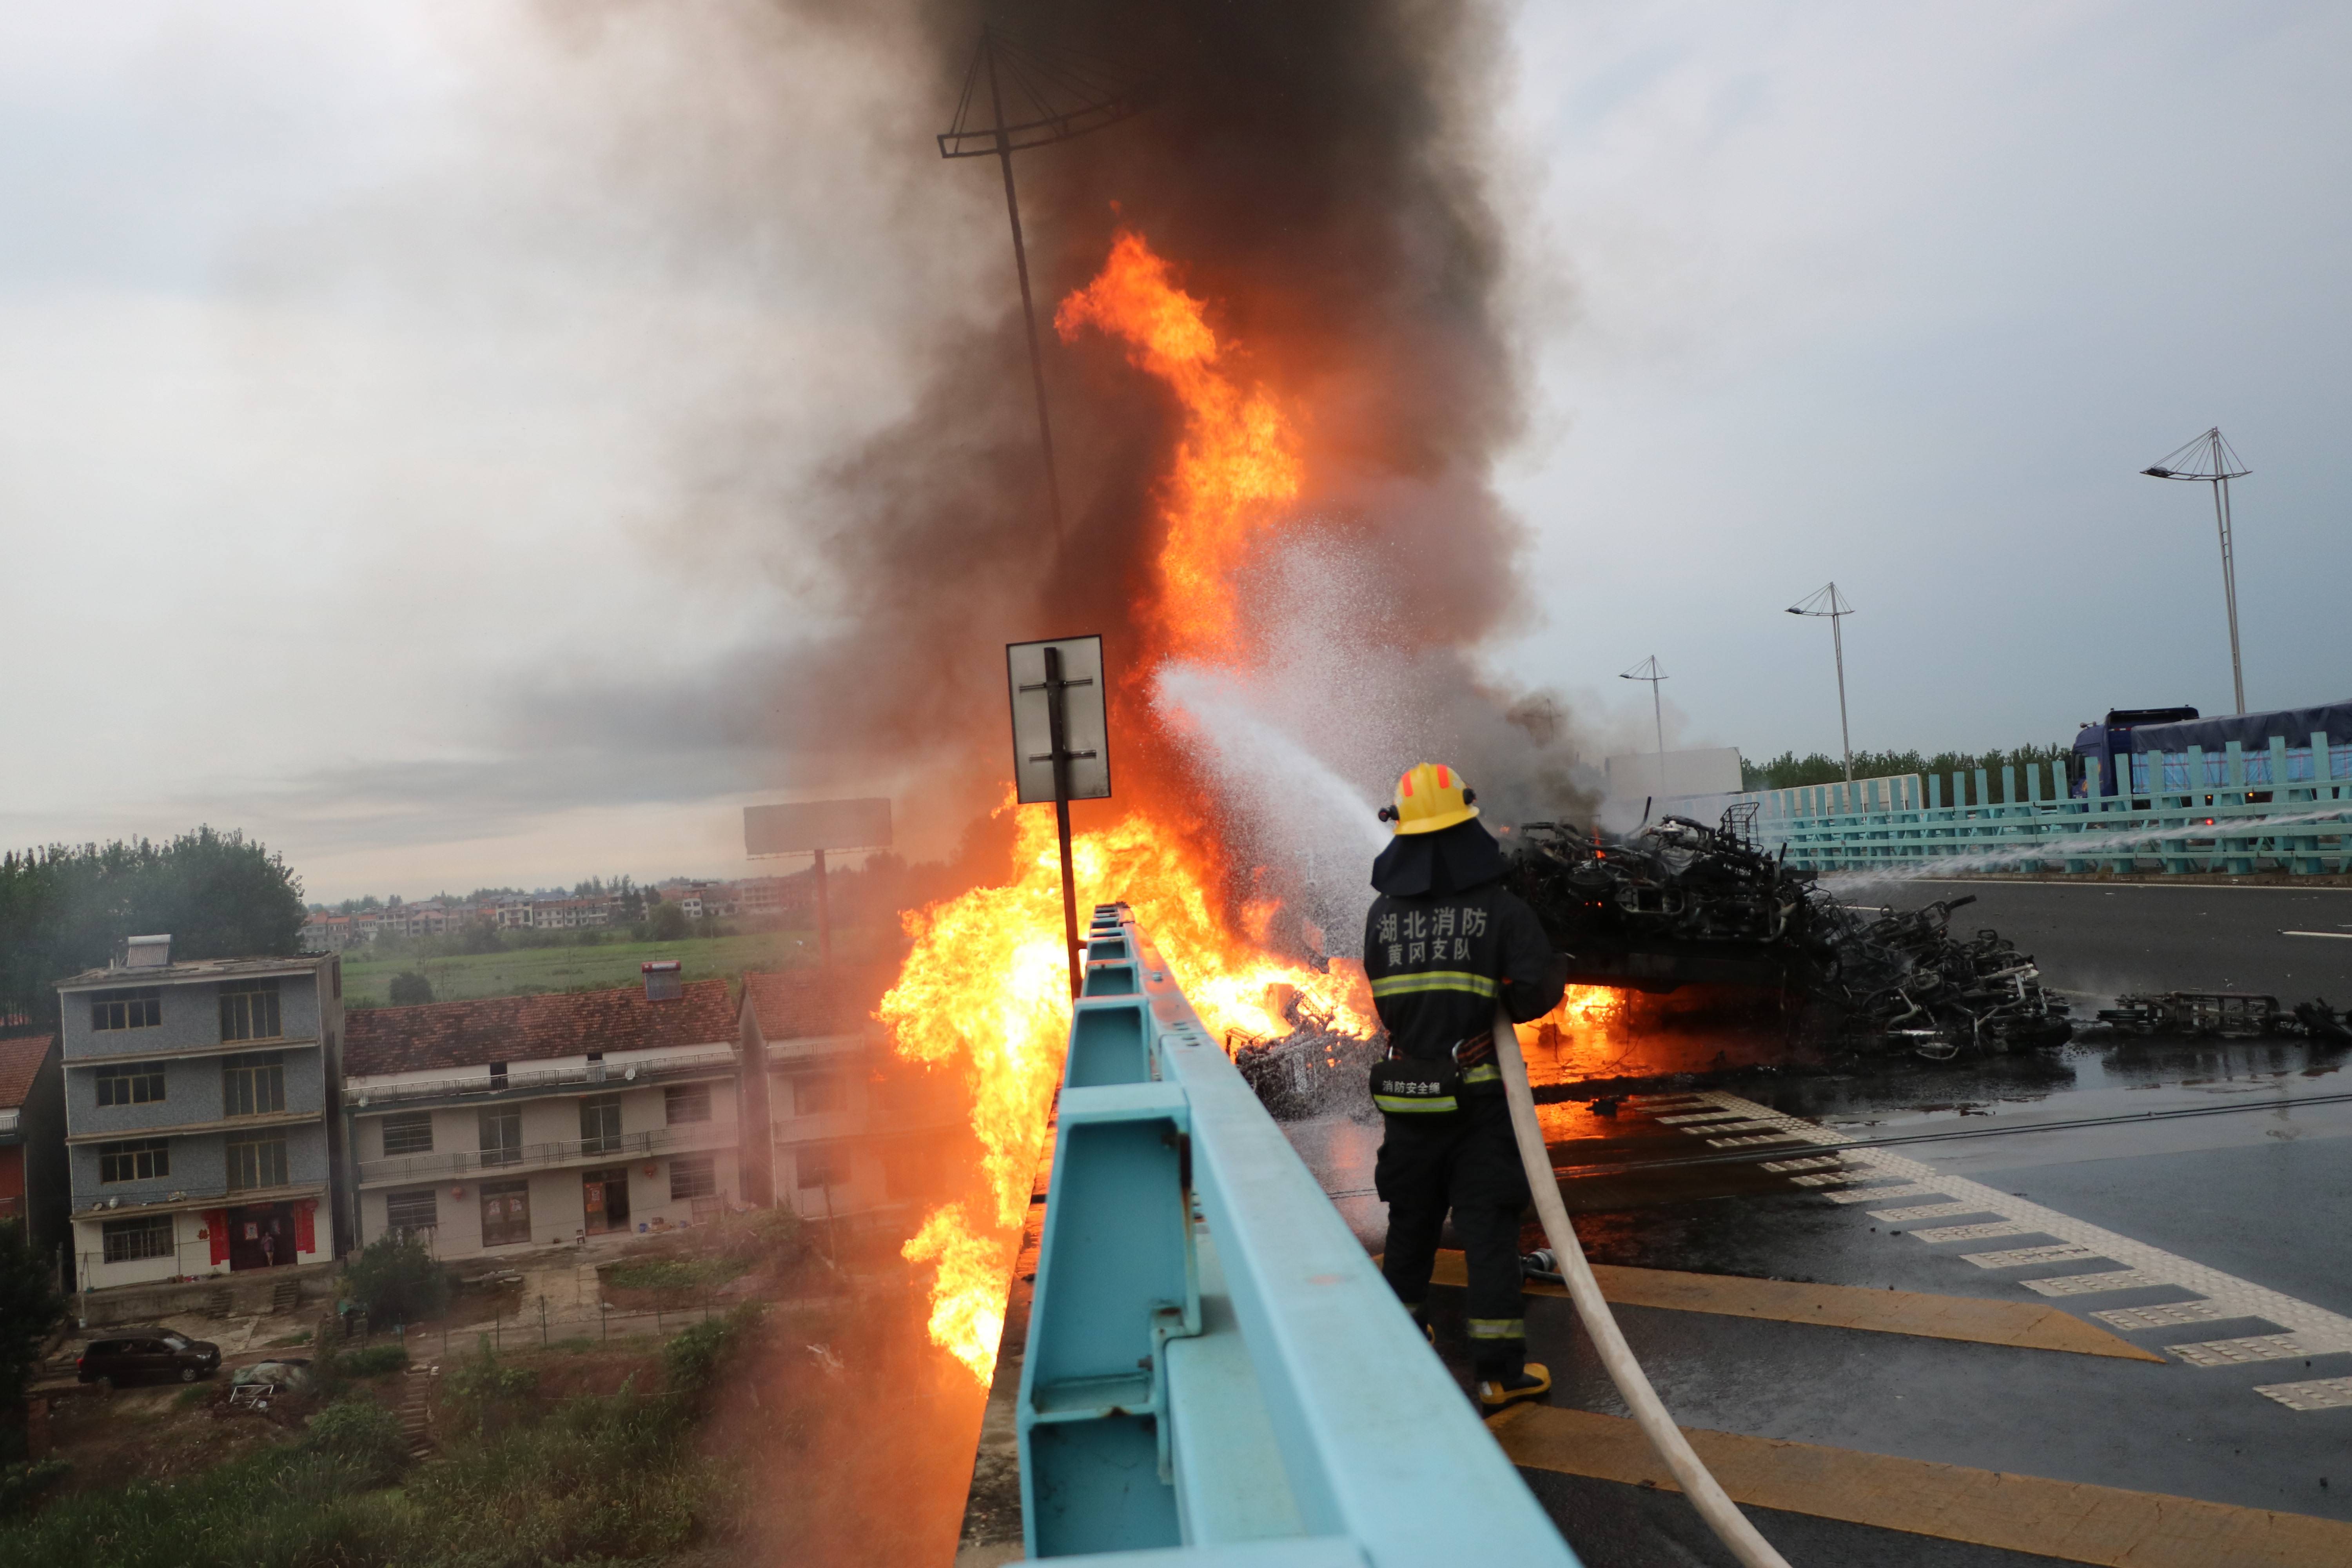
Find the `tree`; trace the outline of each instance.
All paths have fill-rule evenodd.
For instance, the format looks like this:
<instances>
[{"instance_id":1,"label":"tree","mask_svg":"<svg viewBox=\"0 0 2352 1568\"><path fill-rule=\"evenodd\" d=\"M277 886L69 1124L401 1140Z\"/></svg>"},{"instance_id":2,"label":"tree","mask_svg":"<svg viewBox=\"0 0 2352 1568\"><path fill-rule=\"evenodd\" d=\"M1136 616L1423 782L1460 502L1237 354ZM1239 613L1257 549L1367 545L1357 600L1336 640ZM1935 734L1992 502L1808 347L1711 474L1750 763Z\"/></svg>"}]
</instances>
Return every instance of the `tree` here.
<instances>
[{"instance_id":1,"label":"tree","mask_svg":"<svg viewBox=\"0 0 2352 1568\"><path fill-rule=\"evenodd\" d=\"M22 1399L38 1362L49 1330L65 1310L65 1302L51 1288L49 1268L32 1248L23 1223L0 1221L0 1406L13 1409Z\"/></svg>"},{"instance_id":2,"label":"tree","mask_svg":"<svg viewBox=\"0 0 2352 1568\"><path fill-rule=\"evenodd\" d=\"M280 858L236 832L220 833L205 826L161 846L145 839L42 849L0 856L0 1019L15 1014L38 1027L55 1028L57 979L112 962L123 939L132 934L171 933L175 959L284 955L296 952L306 918L299 880Z\"/></svg>"},{"instance_id":3,"label":"tree","mask_svg":"<svg viewBox=\"0 0 2352 1568\"><path fill-rule=\"evenodd\" d=\"M389 984L389 1000L393 1005L408 1005L432 1003L436 998L430 979L421 972L410 971L394 975Z\"/></svg>"},{"instance_id":4,"label":"tree","mask_svg":"<svg viewBox=\"0 0 2352 1568\"><path fill-rule=\"evenodd\" d=\"M446 1306L450 1290L447 1268L432 1257L419 1238L402 1232L369 1242L344 1269L347 1293L365 1306L373 1323L411 1322L428 1318Z\"/></svg>"},{"instance_id":5,"label":"tree","mask_svg":"<svg viewBox=\"0 0 2352 1568\"><path fill-rule=\"evenodd\" d=\"M690 935L692 923L680 904L666 901L653 907L647 921L649 935L652 940L662 941L680 940Z\"/></svg>"}]
</instances>

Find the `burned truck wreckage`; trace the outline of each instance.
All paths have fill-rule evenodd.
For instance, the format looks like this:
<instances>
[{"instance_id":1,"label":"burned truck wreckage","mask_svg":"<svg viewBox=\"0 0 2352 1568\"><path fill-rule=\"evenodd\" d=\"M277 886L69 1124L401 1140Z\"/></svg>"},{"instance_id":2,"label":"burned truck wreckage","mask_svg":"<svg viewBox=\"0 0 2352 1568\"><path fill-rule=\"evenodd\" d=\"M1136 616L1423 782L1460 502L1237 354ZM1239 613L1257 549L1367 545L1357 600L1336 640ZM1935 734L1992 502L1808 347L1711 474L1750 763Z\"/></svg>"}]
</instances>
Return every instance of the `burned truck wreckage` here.
<instances>
[{"instance_id":1,"label":"burned truck wreckage","mask_svg":"<svg viewBox=\"0 0 2352 1568\"><path fill-rule=\"evenodd\" d=\"M1834 1054L1908 1054L1932 1061L2024 1052L2063 1045L2073 1034L2068 1006L2043 988L2032 958L1990 929L1963 939L1949 930L1951 915L1974 900L1967 897L1876 916L1843 906L1803 871L1756 847L1738 807L1717 827L1671 816L1630 839L1606 840L1560 823L1527 823L1512 837L1505 884L1529 904L1568 964L1570 984L1657 994L1697 987L1719 990L1745 1026L1777 1031L1790 1044ZM1277 1038L1236 1036L1225 1042L1244 1076L1276 1115L1300 1115L1328 1098L1330 1085L1360 1080L1382 1045L1341 1035L1303 1001L1273 999L1291 1032Z\"/></svg>"},{"instance_id":2,"label":"burned truck wreckage","mask_svg":"<svg viewBox=\"0 0 2352 1568\"><path fill-rule=\"evenodd\" d=\"M1811 877L1755 847L1748 830L1751 817L1736 806L1717 827L1671 816L1633 838L1610 843L1561 824L1532 823L1521 828L1505 883L1529 904L1569 963L1570 983L1660 992L1694 984L1747 988L1778 1006L1794 1037L1838 1049L1909 1053L1929 1060L2019 1052L2062 1045L2073 1032L2066 1005L2043 989L2032 958L1990 929L1961 939L1949 930L1951 916L1973 899L1941 900L1910 911L1859 912L1836 901Z\"/></svg>"}]
</instances>

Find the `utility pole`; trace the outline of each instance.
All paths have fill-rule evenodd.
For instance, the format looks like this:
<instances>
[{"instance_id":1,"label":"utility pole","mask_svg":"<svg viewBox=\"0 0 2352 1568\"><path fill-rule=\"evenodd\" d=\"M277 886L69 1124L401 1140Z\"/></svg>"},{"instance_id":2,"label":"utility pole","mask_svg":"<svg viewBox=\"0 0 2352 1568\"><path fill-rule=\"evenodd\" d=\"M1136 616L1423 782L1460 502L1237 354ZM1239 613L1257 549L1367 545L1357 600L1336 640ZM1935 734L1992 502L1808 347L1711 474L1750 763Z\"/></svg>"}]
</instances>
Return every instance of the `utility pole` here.
<instances>
[{"instance_id":1,"label":"utility pole","mask_svg":"<svg viewBox=\"0 0 2352 1568\"><path fill-rule=\"evenodd\" d=\"M1839 699L1845 780L1850 784L1854 778L1845 684L1843 677L1841 621L1843 616L1853 612L1851 604L1843 600L1833 580L1787 611L1791 615L1829 618L1832 622Z\"/></svg>"},{"instance_id":2,"label":"utility pole","mask_svg":"<svg viewBox=\"0 0 2352 1568\"><path fill-rule=\"evenodd\" d=\"M1000 162L1023 310L1053 533L1058 546L1063 533L1062 511L1042 357L1013 172L1013 153L1066 141L1113 123L1148 107L1155 85L1109 62L1068 50L1046 50L1016 41L992 26L983 26L951 127L936 138L943 158L993 156ZM984 81L987 98L986 124L977 113L979 91ZM1008 122L1008 97L1023 118Z\"/></svg>"},{"instance_id":3,"label":"utility pole","mask_svg":"<svg viewBox=\"0 0 2352 1568\"><path fill-rule=\"evenodd\" d=\"M2239 621L2235 586L2230 480L2251 473L2215 426L2140 472L2162 479L2210 482L2212 487L2223 579L2236 713L2242 715L2247 710L2241 657Z\"/></svg>"},{"instance_id":4,"label":"utility pole","mask_svg":"<svg viewBox=\"0 0 2352 1568\"><path fill-rule=\"evenodd\" d=\"M1652 655L1641 663L1621 674L1621 679L1646 681L1652 685L1658 763L1657 795L1662 798L1667 795L1665 773L1665 751L1663 739L1662 705L1658 684L1668 678L1659 667L1655 656Z\"/></svg>"}]
</instances>

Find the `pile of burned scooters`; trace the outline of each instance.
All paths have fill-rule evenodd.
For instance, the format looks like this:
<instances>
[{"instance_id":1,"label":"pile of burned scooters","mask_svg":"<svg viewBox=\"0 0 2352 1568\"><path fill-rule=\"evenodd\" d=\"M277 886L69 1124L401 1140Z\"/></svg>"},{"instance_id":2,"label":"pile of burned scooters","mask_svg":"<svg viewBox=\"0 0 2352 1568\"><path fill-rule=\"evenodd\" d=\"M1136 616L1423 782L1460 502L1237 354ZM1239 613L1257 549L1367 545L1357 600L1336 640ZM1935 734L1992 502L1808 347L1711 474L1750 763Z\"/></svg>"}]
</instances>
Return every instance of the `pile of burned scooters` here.
<instances>
[{"instance_id":1,"label":"pile of burned scooters","mask_svg":"<svg viewBox=\"0 0 2352 1568\"><path fill-rule=\"evenodd\" d=\"M1951 916L1975 900L1965 896L1903 911L1848 907L1820 887L1810 870L1790 867L1753 842L1753 807L1734 807L1717 826L1670 816L1631 838L1607 841L1562 824L1529 823L1517 833L1507 883L1531 905L1579 982L1664 991L1693 984L1746 986L1780 997L1798 1033L1822 1044L1863 1052L1906 1051L1929 1060L2021 1052L2062 1045L2073 1033L2068 1006L2043 987L2032 957L1990 929L1962 938L1950 930Z\"/></svg>"}]
</instances>

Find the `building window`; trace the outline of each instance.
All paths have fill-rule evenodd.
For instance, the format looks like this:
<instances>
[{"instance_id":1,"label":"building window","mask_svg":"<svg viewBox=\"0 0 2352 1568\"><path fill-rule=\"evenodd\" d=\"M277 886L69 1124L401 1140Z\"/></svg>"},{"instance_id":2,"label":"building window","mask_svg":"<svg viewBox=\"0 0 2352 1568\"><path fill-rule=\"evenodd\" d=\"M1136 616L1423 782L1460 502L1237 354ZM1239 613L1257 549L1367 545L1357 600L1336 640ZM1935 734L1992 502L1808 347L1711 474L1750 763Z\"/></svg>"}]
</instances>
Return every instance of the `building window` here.
<instances>
[{"instance_id":1,"label":"building window","mask_svg":"<svg viewBox=\"0 0 2352 1568\"><path fill-rule=\"evenodd\" d=\"M169 1141L161 1138L100 1144L100 1183L107 1184L163 1179L170 1175Z\"/></svg>"},{"instance_id":2,"label":"building window","mask_svg":"<svg viewBox=\"0 0 2352 1568\"><path fill-rule=\"evenodd\" d=\"M228 1189L233 1192L286 1186L289 1183L287 1143L283 1137L232 1141L226 1145Z\"/></svg>"},{"instance_id":3,"label":"building window","mask_svg":"<svg viewBox=\"0 0 2352 1568\"><path fill-rule=\"evenodd\" d=\"M518 1163L522 1158L520 1108L509 1106L483 1109L479 1113L479 1143L481 1163L485 1167Z\"/></svg>"},{"instance_id":4,"label":"building window","mask_svg":"<svg viewBox=\"0 0 2352 1568\"><path fill-rule=\"evenodd\" d=\"M432 1152L434 1147L432 1114L429 1110L386 1116L382 1121L383 1153L387 1156Z\"/></svg>"},{"instance_id":5,"label":"building window","mask_svg":"<svg viewBox=\"0 0 2352 1568\"><path fill-rule=\"evenodd\" d=\"M796 1115L808 1115L832 1111L840 1108L839 1081L834 1074L817 1073L794 1077L793 1081L794 1110Z\"/></svg>"},{"instance_id":6,"label":"building window","mask_svg":"<svg viewBox=\"0 0 2352 1568\"><path fill-rule=\"evenodd\" d=\"M797 1184L802 1190L843 1184L848 1178L847 1162L837 1149L824 1144L801 1147L795 1152Z\"/></svg>"},{"instance_id":7,"label":"building window","mask_svg":"<svg viewBox=\"0 0 2352 1568\"><path fill-rule=\"evenodd\" d=\"M672 1125L687 1122L703 1122L710 1121L712 1116L711 1087L708 1082L665 1088L666 1121Z\"/></svg>"},{"instance_id":8,"label":"building window","mask_svg":"<svg viewBox=\"0 0 2352 1568\"><path fill-rule=\"evenodd\" d=\"M616 1152L622 1145L620 1095L613 1094L587 1097L580 1102L581 1140L583 1153Z\"/></svg>"},{"instance_id":9,"label":"building window","mask_svg":"<svg viewBox=\"0 0 2352 1568\"><path fill-rule=\"evenodd\" d=\"M103 1260L109 1264L172 1257L174 1252L174 1221L171 1215L158 1215L103 1223L101 1227Z\"/></svg>"},{"instance_id":10,"label":"building window","mask_svg":"<svg viewBox=\"0 0 2352 1568\"><path fill-rule=\"evenodd\" d=\"M92 1029L101 1031L160 1027L160 987L143 989L100 991L92 997Z\"/></svg>"},{"instance_id":11,"label":"building window","mask_svg":"<svg viewBox=\"0 0 2352 1568\"><path fill-rule=\"evenodd\" d=\"M280 1112L286 1109L283 1069L278 1052L238 1054L223 1058L225 1117L250 1116Z\"/></svg>"},{"instance_id":12,"label":"building window","mask_svg":"<svg viewBox=\"0 0 2352 1568\"><path fill-rule=\"evenodd\" d=\"M670 1198L675 1201L711 1195L716 1192L715 1158L707 1155L688 1158L674 1158L669 1162Z\"/></svg>"},{"instance_id":13,"label":"building window","mask_svg":"<svg viewBox=\"0 0 2352 1568\"><path fill-rule=\"evenodd\" d=\"M281 1032L278 982L273 980L225 985L219 993L221 1039L230 1041L279 1038Z\"/></svg>"},{"instance_id":14,"label":"building window","mask_svg":"<svg viewBox=\"0 0 2352 1568\"><path fill-rule=\"evenodd\" d=\"M101 1108L163 1102L165 1099L165 1065L159 1062L125 1064L104 1068L96 1074L97 1104Z\"/></svg>"},{"instance_id":15,"label":"building window","mask_svg":"<svg viewBox=\"0 0 2352 1568\"><path fill-rule=\"evenodd\" d=\"M391 1193L386 1194L386 1226L388 1231L396 1234L436 1228L437 1225L437 1192L428 1187Z\"/></svg>"},{"instance_id":16,"label":"building window","mask_svg":"<svg viewBox=\"0 0 2352 1568\"><path fill-rule=\"evenodd\" d=\"M482 1245L488 1247L527 1242L530 1240L529 1183L523 1180L484 1183L480 1188L482 1209Z\"/></svg>"}]
</instances>

